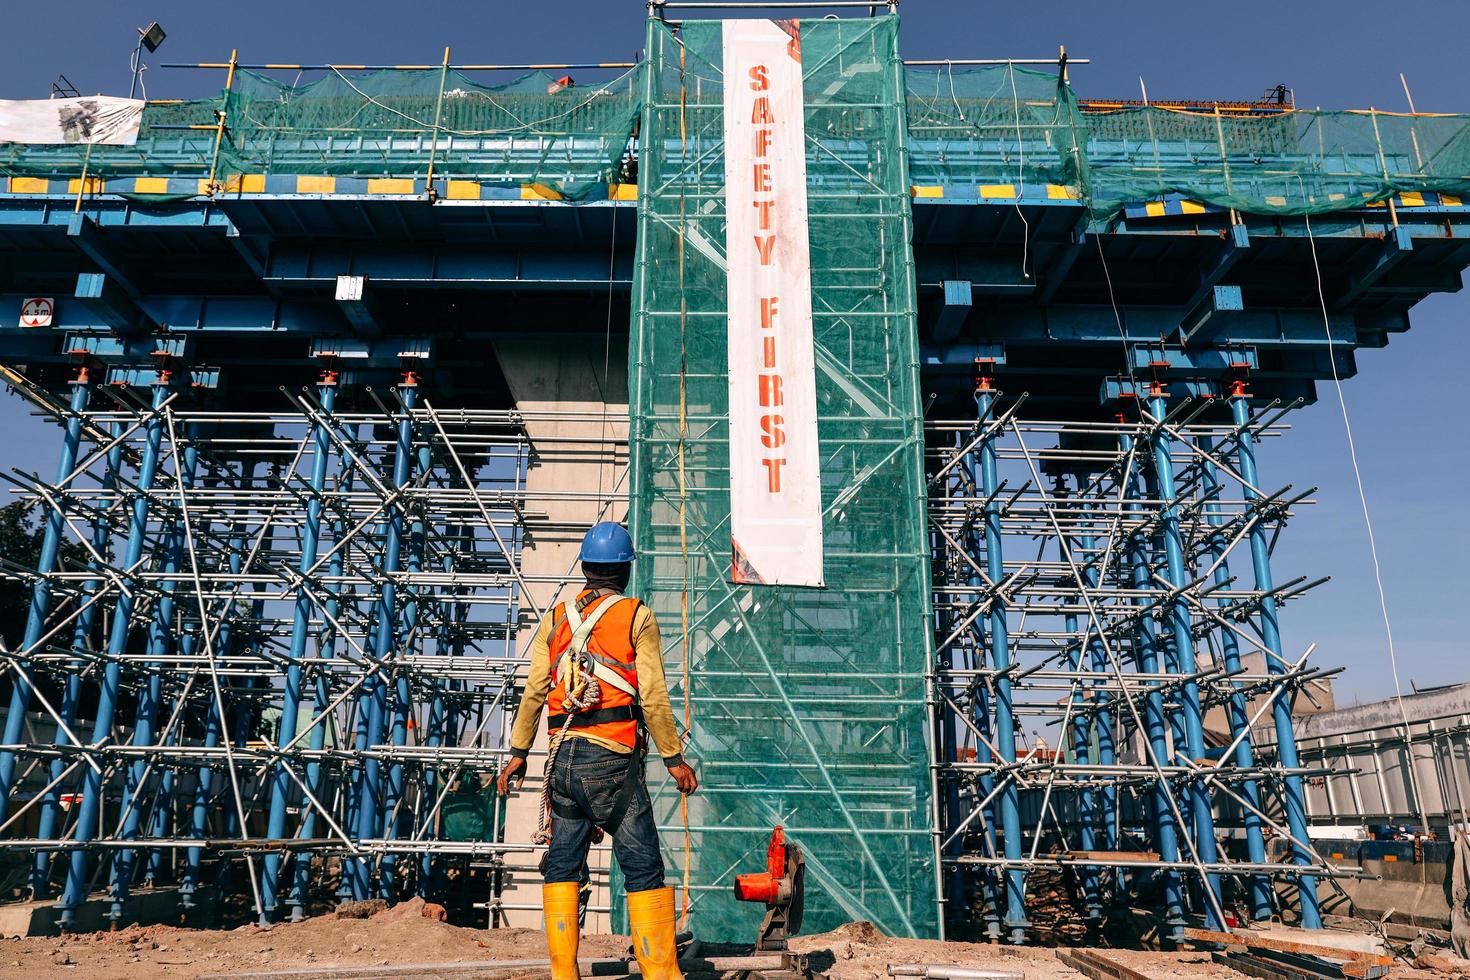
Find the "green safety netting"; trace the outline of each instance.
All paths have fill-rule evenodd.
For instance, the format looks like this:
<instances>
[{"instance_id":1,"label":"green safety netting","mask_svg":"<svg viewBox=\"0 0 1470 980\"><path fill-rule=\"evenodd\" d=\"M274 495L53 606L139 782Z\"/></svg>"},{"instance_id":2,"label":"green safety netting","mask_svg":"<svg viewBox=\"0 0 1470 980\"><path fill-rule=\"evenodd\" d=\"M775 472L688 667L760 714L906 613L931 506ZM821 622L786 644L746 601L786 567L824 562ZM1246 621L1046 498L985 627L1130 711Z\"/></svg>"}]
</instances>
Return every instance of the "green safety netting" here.
<instances>
[{"instance_id":1,"label":"green safety netting","mask_svg":"<svg viewBox=\"0 0 1470 980\"><path fill-rule=\"evenodd\" d=\"M1466 193L1470 186L1470 116L1315 110L1214 114L1150 107L1083 112L1072 88L1052 73L1008 65L969 66L911 66L903 73L913 183L959 189L996 184L1015 185L1023 196L1044 195L1040 185L1065 185L1101 219L1113 218L1124 206L1176 195L1202 203L1260 214L1317 214L1364 206L1403 192ZM238 71L227 99L148 104L136 147L0 144L0 174L57 178L150 176L206 178L214 167L223 186L235 173L424 178L432 161L436 177L512 186L537 183L574 199L600 193L609 182L632 181L630 143L645 94L642 65L610 81L561 89L551 75L540 71L501 85L486 85L459 71L417 70L314 74L315 81ZM214 121L224 104L229 124L216 159Z\"/></svg>"},{"instance_id":2,"label":"green safety netting","mask_svg":"<svg viewBox=\"0 0 1470 980\"><path fill-rule=\"evenodd\" d=\"M694 927L699 934L727 938L753 933L763 911L731 897L734 873L762 870L771 826L781 823L807 854L806 932L864 919L893 934L934 936L939 921L926 697L930 647L922 450L902 83L894 17L802 22L810 245L825 544L825 589L731 585L729 477L721 25L687 22L677 37L658 20L648 26L649 89L641 139L639 237L630 343L631 519L640 556L635 591L653 606L663 626L673 702L692 704L692 754L699 759L704 785L688 804ZM654 782L654 804L667 855L685 864L679 797L671 784ZM682 642L681 609L687 599L688 643Z\"/></svg>"},{"instance_id":3,"label":"green safety netting","mask_svg":"<svg viewBox=\"0 0 1470 980\"><path fill-rule=\"evenodd\" d=\"M1140 107L1086 115L1086 194L1096 215L1110 216L1127 204L1177 194L1200 202L1252 213L1292 215L1326 213L1382 200L1401 192L1465 193L1470 187L1470 119L1464 116L1412 116L1373 112L1302 110L1256 115L1187 112L1151 107Z\"/></svg>"},{"instance_id":4,"label":"green safety netting","mask_svg":"<svg viewBox=\"0 0 1470 980\"><path fill-rule=\"evenodd\" d=\"M1057 74L1012 66L944 66L910 66L905 70L911 174L914 184L962 187L984 184L1013 184L1021 189L1046 184L1078 185L1084 144L1080 115L1069 87L1060 83Z\"/></svg>"},{"instance_id":5,"label":"green safety netting","mask_svg":"<svg viewBox=\"0 0 1470 980\"><path fill-rule=\"evenodd\" d=\"M431 159L436 177L515 185L538 183L572 197L585 196L617 180L641 106L640 70L633 69L610 81L588 86L559 86L553 76L538 71L502 85L486 85L457 70L403 70L352 74L335 70L307 84L291 84L251 71L239 72L229 98L229 136L226 153L229 172L410 178L425 176Z\"/></svg>"}]
</instances>

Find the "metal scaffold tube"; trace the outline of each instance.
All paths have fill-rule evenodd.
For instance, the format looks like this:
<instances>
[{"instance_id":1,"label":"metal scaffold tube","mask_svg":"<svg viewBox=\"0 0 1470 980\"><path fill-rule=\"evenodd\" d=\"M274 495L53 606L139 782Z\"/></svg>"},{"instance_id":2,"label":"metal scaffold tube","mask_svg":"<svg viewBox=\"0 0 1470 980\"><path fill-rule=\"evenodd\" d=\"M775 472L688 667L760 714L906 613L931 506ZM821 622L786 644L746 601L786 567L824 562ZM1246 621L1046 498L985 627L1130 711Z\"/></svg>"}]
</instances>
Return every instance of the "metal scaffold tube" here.
<instances>
[{"instance_id":1,"label":"metal scaffold tube","mask_svg":"<svg viewBox=\"0 0 1470 980\"><path fill-rule=\"evenodd\" d=\"M1269 541L1308 494L1261 490L1254 462L1256 442L1282 432L1279 413L1263 420L1245 397L1171 406L1159 388L1111 421L1029 419L982 374L975 421L928 421L929 520L932 528L940 785L947 790L941 831L952 929L970 921L1018 943L1038 912L1029 893L1047 889L1047 874L1075 874L1073 918L1080 935L1098 928L1117 904L1154 906L1162 940L1178 943L1192 914L1220 929L1231 915L1261 919L1279 914L1285 887L1302 894L1301 925L1318 926L1316 880L1360 876L1361 869L1333 864L1311 849L1300 794L1306 776L1291 743L1291 690L1327 673L1286 655L1276 623L1278 607L1322 581L1298 577L1281 586L1271 578ZM1264 846L1267 829L1286 838L1293 847L1291 862L1272 861ZM1249 548L1256 575L1244 583L1230 573L1231 553ZM1259 727L1269 713L1279 751L1265 753ZM997 899L1005 903L1003 923L985 913ZM968 644L986 650L983 660L960 656ZM988 874L1005 883L999 896Z\"/></svg>"},{"instance_id":2,"label":"metal scaffold tube","mask_svg":"<svg viewBox=\"0 0 1470 980\"><path fill-rule=\"evenodd\" d=\"M124 388L100 408L83 374L67 403L49 409L63 428L58 473L53 485L19 474L13 479L54 534L31 583L35 624L13 656L35 710L15 709L7 721L22 726L0 750L12 760L10 807L0 848L26 854L31 891L40 900L53 894L57 863L65 867L61 911L66 928L77 928L99 882L103 915L125 922L138 887L175 887L185 916L216 906L205 890L221 884L248 891L260 921L299 917L331 887L339 865L346 894L452 898L470 866L506 843L498 805L467 822L505 757L528 586L562 581L520 569L528 521L558 534L579 534L583 525L550 522L542 509L562 502L525 484L531 444L520 413L422 408L414 375L405 375L395 411L329 372L296 412L210 411L199 393L159 378L146 405ZM558 466L599 466L620 440L550 437L535 452ZM55 738L23 740L43 719L55 724ZM559 421L587 413L538 413Z\"/></svg>"}]
</instances>

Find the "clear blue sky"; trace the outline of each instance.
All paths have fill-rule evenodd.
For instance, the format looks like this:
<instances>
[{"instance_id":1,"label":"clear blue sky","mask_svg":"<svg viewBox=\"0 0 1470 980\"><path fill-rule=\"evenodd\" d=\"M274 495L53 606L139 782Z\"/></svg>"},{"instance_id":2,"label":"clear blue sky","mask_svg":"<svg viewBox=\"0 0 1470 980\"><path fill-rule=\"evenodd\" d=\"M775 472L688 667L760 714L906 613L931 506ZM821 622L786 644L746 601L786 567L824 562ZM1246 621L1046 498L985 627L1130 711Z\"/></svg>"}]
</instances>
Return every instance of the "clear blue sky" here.
<instances>
[{"instance_id":1,"label":"clear blue sky","mask_svg":"<svg viewBox=\"0 0 1470 980\"><path fill-rule=\"evenodd\" d=\"M1406 108L1398 73L1405 72L1419 111L1470 112L1470 60L1463 57L1463 2L1298 2L1238 0L1229 4L1123 0L1110 2L992 3L976 0L906 0L902 6L904 55L913 58L1049 56L1061 44L1093 64L1074 68L1073 85L1085 96L1134 97L1142 74L1151 97L1246 99L1284 81L1304 106ZM436 63L449 44L458 63L632 60L642 43L644 4L638 0L578 0L449 4L326 0L229 5L168 0L148 4L75 0L30 5L0 41L0 98L44 97L60 71L84 93L126 94L135 28L157 18L170 35L162 50L147 61L223 61L237 47L243 59L269 62ZM1470 680L1470 646L1465 639L1465 557L1470 545L1466 426L1462 420L1470 295L1435 296L1414 311L1414 329L1384 350L1360 354L1361 375L1345 385L1376 525L1404 682L1428 684ZM1318 641L1318 662L1349 667L1338 684L1340 698L1380 698L1393 692L1367 544L1334 395L1324 386L1320 403L1296 414L1294 433L1262 452L1263 482L1320 487L1317 503L1291 524L1278 549L1279 576L1333 574L1333 582L1286 609L1282 622L1290 651ZM6 463L52 473L56 430L42 429L11 399L0 404L9 450ZM220 74L154 68L144 76L151 98L203 96L223 82Z\"/></svg>"}]
</instances>

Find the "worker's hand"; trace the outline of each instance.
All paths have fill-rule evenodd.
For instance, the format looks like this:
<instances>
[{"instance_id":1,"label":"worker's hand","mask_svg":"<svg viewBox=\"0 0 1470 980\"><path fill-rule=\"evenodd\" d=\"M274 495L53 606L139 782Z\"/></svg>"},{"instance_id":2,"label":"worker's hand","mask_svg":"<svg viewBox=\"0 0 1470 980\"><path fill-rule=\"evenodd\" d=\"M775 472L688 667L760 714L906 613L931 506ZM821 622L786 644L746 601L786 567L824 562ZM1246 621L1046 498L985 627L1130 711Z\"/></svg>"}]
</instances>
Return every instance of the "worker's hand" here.
<instances>
[{"instance_id":1,"label":"worker's hand","mask_svg":"<svg viewBox=\"0 0 1470 980\"><path fill-rule=\"evenodd\" d=\"M679 790L682 794L689 795L694 793L698 787L698 780L693 768L685 762L669 770L670 774L674 779Z\"/></svg>"},{"instance_id":2,"label":"worker's hand","mask_svg":"<svg viewBox=\"0 0 1470 980\"><path fill-rule=\"evenodd\" d=\"M524 770L526 765L524 760L516 757L511 757L502 769L497 780L497 792L502 796L508 795L512 789L511 782L514 778L514 789L519 791L525 780Z\"/></svg>"}]
</instances>

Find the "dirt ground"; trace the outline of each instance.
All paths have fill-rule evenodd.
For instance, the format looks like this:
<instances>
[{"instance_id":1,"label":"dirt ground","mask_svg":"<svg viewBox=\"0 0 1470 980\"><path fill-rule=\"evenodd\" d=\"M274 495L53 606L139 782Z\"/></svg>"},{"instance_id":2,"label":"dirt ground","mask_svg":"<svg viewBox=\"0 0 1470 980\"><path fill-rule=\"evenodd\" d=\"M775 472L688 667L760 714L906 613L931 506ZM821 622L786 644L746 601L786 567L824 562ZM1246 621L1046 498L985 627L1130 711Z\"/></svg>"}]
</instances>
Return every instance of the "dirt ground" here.
<instances>
[{"instance_id":1,"label":"dirt ground","mask_svg":"<svg viewBox=\"0 0 1470 980\"><path fill-rule=\"evenodd\" d=\"M339 918L329 915L266 929L248 925L229 931L186 929L161 925L66 937L0 940L0 977L33 980L80 978L87 980L158 980L281 969L339 966L378 966L545 958L544 939L538 930L458 928L423 916L423 903L416 899L366 918ZM867 923L853 923L829 933L795 938L793 948L810 956L814 968L837 980L887 980L889 964L938 963L1023 972L1027 980L1072 980L1082 976L1058 962L1050 949L887 938ZM1211 963L1209 954L1108 950L1105 954L1158 980L1202 980L1206 977L1242 978ZM629 947L625 936L585 936L582 941L583 957L621 957ZM1443 979L1445 975L1394 967L1393 980Z\"/></svg>"}]
</instances>

